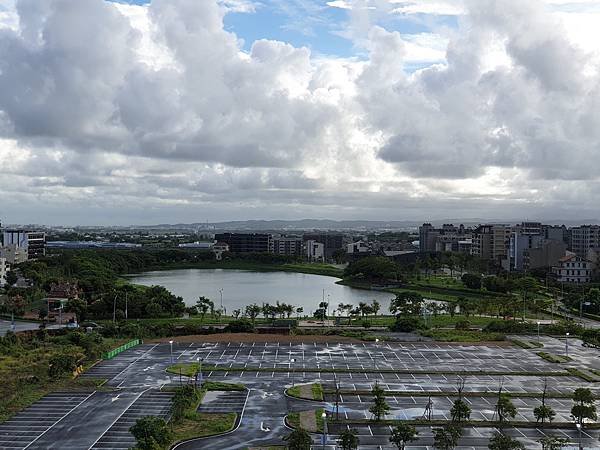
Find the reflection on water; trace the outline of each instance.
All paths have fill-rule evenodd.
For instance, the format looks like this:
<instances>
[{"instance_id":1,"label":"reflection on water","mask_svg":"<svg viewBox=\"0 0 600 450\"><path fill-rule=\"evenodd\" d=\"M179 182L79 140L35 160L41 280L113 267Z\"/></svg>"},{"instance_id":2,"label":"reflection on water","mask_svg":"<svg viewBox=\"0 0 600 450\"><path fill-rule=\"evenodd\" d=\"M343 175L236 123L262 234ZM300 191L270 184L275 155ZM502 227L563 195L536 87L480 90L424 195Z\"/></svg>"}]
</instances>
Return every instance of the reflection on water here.
<instances>
[{"instance_id":1,"label":"reflection on water","mask_svg":"<svg viewBox=\"0 0 600 450\"><path fill-rule=\"evenodd\" d=\"M134 275L129 279L132 283L149 286L162 285L176 295L183 297L187 305L193 305L199 296L205 296L214 301L216 306L220 305L222 288L223 305L228 312L238 309L243 309L247 304L267 302L273 303L277 301L292 304L296 307L303 307L305 315L310 313L316 309L324 297L334 309L340 302L357 305L360 301L370 303L374 298L380 302L382 314L387 312L393 295L385 292L361 290L335 284L336 278L317 275L285 272L258 272L239 270L207 269L187 269L183 270L157 271Z\"/></svg>"}]
</instances>

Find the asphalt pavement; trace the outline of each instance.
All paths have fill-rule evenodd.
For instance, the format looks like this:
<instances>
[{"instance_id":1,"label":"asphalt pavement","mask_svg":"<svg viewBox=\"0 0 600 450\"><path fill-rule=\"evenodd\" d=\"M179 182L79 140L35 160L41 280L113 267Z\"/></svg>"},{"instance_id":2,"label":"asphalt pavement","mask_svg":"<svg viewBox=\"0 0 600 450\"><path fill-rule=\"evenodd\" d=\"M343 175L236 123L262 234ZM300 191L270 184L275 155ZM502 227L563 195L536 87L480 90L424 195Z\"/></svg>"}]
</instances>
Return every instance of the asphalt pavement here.
<instances>
[{"instance_id":1,"label":"asphalt pavement","mask_svg":"<svg viewBox=\"0 0 600 450\"><path fill-rule=\"evenodd\" d=\"M216 343L173 344L142 345L124 352L112 360L100 362L83 376L107 378L110 391L81 393L77 398L52 394L0 426L0 449L125 449L133 444L128 428L143 415L168 416L170 397L160 391L161 386L187 382L186 378L167 374L165 369L173 363L195 362L202 357L204 366L203 377L209 380L244 383L248 389L246 393L209 394L200 410L206 412L237 412L240 425L232 432L218 437L198 439L179 445L178 449L211 449L234 450L280 444L289 431L284 424L284 417L290 411L312 410L321 407L333 412L333 398L327 397L325 402L312 402L289 398L283 391L293 384L319 382L330 388L337 382L343 390L358 392L343 395L340 406L341 414L349 418L369 418L370 397L364 394L376 383L392 391L445 393L432 397L435 417L447 419L461 371L471 375L464 375L466 392L496 392L499 386L512 394L540 392L545 382L550 394L570 394L576 387L586 386L600 394L598 383L589 383L566 372L566 366L594 370L599 368L598 350L583 347L577 340L571 338L569 354L574 360L564 364L549 363L535 353L541 349L528 350L494 345L445 345L433 342L421 343L339 344ZM427 397L406 395L387 398L391 408L389 418L413 418L423 415ZM389 449L389 427L368 423L357 427L362 449ZM486 449L493 428L466 427L460 443L464 448ZM466 396L473 412L473 420L493 419L494 400L489 396ZM536 428L514 428L507 430L530 448L539 448L537 441L549 432ZM532 411L540 399L526 397L514 398L520 420L533 420ZM551 398L547 401L557 412L557 421L569 421L570 399ZM419 427L419 438L410 448L432 448L432 427ZM542 337L543 351L558 354L565 345L564 340ZM582 435L582 445L587 448L598 447L598 431L586 431ZM552 434L565 436L575 445L579 438L573 429L553 429ZM345 369L347 373L331 373L331 369ZM48 412L50 402L56 402L56 409ZM340 426L331 426L332 433L341 431ZM314 435L314 443L320 442L320 436ZM210 371L214 365L224 370ZM328 444L336 443L332 434ZM534 336L519 339L538 339Z\"/></svg>"}]
</instances>

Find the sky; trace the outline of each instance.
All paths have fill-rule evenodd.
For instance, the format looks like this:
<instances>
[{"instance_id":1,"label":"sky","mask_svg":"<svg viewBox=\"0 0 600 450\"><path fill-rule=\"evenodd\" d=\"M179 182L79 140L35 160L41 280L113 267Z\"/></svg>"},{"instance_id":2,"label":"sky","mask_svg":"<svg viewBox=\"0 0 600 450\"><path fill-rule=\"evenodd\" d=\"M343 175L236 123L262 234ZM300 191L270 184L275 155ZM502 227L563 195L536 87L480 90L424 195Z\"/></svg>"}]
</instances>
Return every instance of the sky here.
<instances>
[{"instance_id":1,"label":"sky","mask_svg":"<svg viewBox=\"0 0 600 450\"><path fill-rule=\"evenodd\" d=\"M111 225L306 218L397 220L437 220L448 218L555 220L600 219L600 26L600 2L593 0L134 0L0 0L0 221L7 223Z\"/></svg>"}]
</instances>

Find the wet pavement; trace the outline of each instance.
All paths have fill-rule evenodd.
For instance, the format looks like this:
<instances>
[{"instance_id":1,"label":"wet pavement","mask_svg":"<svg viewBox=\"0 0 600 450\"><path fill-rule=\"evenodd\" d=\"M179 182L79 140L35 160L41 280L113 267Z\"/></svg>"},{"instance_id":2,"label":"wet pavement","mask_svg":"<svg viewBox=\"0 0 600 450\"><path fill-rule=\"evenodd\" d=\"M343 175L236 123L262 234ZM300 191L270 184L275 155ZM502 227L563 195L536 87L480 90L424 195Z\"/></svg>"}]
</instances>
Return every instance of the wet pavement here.
<instances>
[{"instance_id":1,"label":"wet pavement","mask_svg":"<svg viewBox=\"0 0 600 450\"><path fill-rule=\"evenodd\" d=\"M83 376L109 379L110 392L89 392L70 397L65 394L52 394L0 426L0 449L48 448L63 449L122 449L130 447L133 441L127 430L139 416L148 415L167 417L171 396L159 391L162 386L187 382L186 378L167 374L165 369L174 362L187 363L203 358L205 380L245 383L248 392L209 393L200 409L204 412L238 412L239 428L222 436L195 440L179 445L177 449L244 449L248 447L280 444L290 430L283 424L287 412L321 408L333 411L333 397L327 396L325 402L312 402L289 398L284 391L293 384L320 382L329 390L337 383L345 392L340 400L340 414L349 418L369 418L370 397L367 393L376 382L387 390L408 394L387 397L391 410L388 418L415 418L423 415L428 398L409 394L416 392L434 392L439 394L432 397L434 418L448 418L460 376L465 380L465 393L494 393L502 385L503 391L518 395L513 401L518 410L517 420L533 421L532 409L540 403L538 398L518 397L519 393L540 393L545 381L550 395L569 394L578 387L589 387L600 395L600 383L589 383L568 373L566 367L598 370L598 350L586 348L572 338L568 354L575 360L563 364L549 363L535 353L541 350L557 354L566 342L542 336L543 349L523 349L515 347L445 345L433 342L421 343L340 344L214 343L174 344L172 350L169 344L142 345L124 352L112 360L99 363ZM372 424L357 425L362 449L391 448L388 441L389 427ZM475 420L493 420L495 400L491 395L472 395L465 398ZM486 449L493 428L467 427L460 443L462 447ZM512 428L507 430L530 448L540 448L536 441L549 432L540 428ZM546 401L557 413L556 422L569 421L571 403L569 399L551 398ZM432 446L431 427L419 427L419 439L409 448L426 448ZM583 431L582 436L584 447L598 447L598 431ZM568 437L572 443L578 439L574 429L552 429L552 434ZM50 414L45 414L51 402L56 402L56 407ZM332 425L331 432L339 432L343 426ZM332 369L356 372L330 373ZM329 443L333 445L335 436L330 436ZM315 443L319 442L320 436L314 436ZM209 370L215 366L224 370Z\"/></svg>"}]
</instances>

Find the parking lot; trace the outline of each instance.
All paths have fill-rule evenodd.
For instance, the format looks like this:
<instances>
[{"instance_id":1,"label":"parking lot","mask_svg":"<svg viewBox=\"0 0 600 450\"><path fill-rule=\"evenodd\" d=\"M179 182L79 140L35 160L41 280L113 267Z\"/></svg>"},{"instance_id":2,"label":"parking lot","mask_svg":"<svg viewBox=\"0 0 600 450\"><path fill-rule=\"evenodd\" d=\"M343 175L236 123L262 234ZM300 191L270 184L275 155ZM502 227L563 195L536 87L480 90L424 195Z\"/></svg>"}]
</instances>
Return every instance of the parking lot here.
<instances>
[{"instance_id":1,"label":"parking lot","mask_svg":"<svg viewBox=\"0 0 600 450\"><path fill-rule=\"evenodd\" d=\"M330 391L337 385L345 392L340 400L340 414L350 419L369 419L370 390L376 382L385 390L407 394L389 395L387 400L391 407L389 418L408 419L422 416L429 397L413 393L432 393L433 417L447 420L459 379L465 380L464 392L474 420L493 420L495 400L493 395L502 384L502 390L518 396L512 400L518 408L518 420L533 421L532 409L540 402L530 394L539 394L547 382L549 396L570 395L576 387L586 386L600 395L600 387L568 373L565 364L552 364L536 355L536 351L501 345L446 345L435 343L323 344L229 343L172 344L142 345L124 352L111 360L98 363L82 376L107 379L108 392L72 394L52 394L0 426L0 448L59 449L125 449L135 444L128 430L137 418L147 415L166 417L170 407L170 394L158 391L164 385L185 382L187 378L168 374L165 369L174 363L195 363L201 359L204 379L244 383L248 388L247 392L208 393L198 411L210 413L237 412L242 417L239 429L223 436L192 441L180 447L187 450L202 449L238 450L253 445L276 445L289 431L282 422L288 412L323 407L330 411L334 409L332 396L327 394L325 402L308 402L287 397L283 392L293 384L319 382ZM363 449L390 448L388 440L389 427L366 423L357 426ZM467 427L460 446L485 449L493 428ZM543 429L533 427L509 430L530 448L540 448L536 441L548 432ZM577 359L567 365L592 369L598 358L597 350L578 347L572 353ZM556 422L569 421L570 399L550 398L546 402L557 411ZM426 448L432 446L431 427L419 427L419 440L410 448ZM584 444L590 446L597 441L597 431L582 434ZM566 436L575 443L575 429L559 429L552 433ZM548 342L547 348L558 350L563 343L557 340ZM336 432L341 425L332 426L331 431Z\"/></svg>"},{"instance_id":2,"label":"parking lot","mask_svg":"<svg viewBox=\"0 0 600 450\"><path fill-rule=\"evenodd\" d=\"M32 445L53 426L67 415L74 409L90 397L90 392L58 392L49 394L6 422L0 424L0 448L5 449L23 449Z\"/></svg>"},{"instance_id":3,"label":"parking lot","mask_svg":"<svg viewBox=\"0 0 600 450\"><path fill-rule=\"evenodd\" d=\"M150 415L167 419L170 411L172 393L155 390L150 390L143 393L110 427L91 447L91 449L102 449L125 450L135 446L135 440L129 431L130 427L134 425L137 419Z\"/></svg>"}]
</instances>

